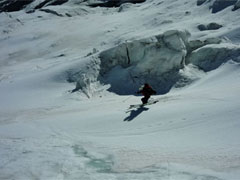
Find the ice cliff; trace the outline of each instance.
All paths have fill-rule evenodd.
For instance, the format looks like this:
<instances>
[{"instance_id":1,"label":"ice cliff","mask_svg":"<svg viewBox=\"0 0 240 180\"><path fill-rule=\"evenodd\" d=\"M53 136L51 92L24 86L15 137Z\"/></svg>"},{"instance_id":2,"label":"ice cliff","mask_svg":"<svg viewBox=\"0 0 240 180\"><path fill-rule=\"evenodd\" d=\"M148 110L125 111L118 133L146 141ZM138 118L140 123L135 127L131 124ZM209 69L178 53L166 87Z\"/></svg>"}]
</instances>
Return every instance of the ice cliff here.
<instances>
[{"instance_id":1,"label":"ice cliff","mask_svg":"<svg viewBox=\"0 0 240 180\"><path fill-rule=\"evenodd\" d=\"M167 93L174 86L183 86L190 83L194 78L189 78L180 73L180 70L183 70L186 65L192 64L197 68L204 71L209 71L215 69L228 60L232 60L239 61L240 51L240 47L224 41L218 38L210 38L203 40L193 40L189 41L190 33L186 31L170 30L162 34L151 37L121 44L119 46L108 49L98 54L87 58L92 58L88 64L87 71L79 73L79 70L76 69L68 74L69 80L77 82L77 86L75 90L85 89L85 92L89 92L91 86L96 82L107 85L110 85L108 91L121 95L134 94L138 88L142 84L146 82L150 83L159 94Z\"/></svg>"}]
</instances>

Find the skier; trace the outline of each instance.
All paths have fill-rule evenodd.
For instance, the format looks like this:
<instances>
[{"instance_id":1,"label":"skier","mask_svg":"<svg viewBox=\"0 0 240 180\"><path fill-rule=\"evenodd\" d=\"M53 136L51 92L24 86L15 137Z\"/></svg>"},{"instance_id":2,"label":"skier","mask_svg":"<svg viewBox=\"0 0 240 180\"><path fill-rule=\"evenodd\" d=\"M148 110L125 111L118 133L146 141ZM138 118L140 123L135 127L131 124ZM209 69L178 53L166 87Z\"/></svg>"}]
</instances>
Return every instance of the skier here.
<instances>
[{"instance_id":1,"label":"skier","mask_svg":"<svg viewBox=\"0 0 240 180\"><path fill-rule=\"evenodd\" d=\"M136 93L140 94L141 92L143 96L144 96L141 100L143 104L146 104L148 101L151 95L156 94L156 91L152 89L152 87L147 83L146 82L142 88L140 88L140 90Z\"/></svg>"}]
</instances>

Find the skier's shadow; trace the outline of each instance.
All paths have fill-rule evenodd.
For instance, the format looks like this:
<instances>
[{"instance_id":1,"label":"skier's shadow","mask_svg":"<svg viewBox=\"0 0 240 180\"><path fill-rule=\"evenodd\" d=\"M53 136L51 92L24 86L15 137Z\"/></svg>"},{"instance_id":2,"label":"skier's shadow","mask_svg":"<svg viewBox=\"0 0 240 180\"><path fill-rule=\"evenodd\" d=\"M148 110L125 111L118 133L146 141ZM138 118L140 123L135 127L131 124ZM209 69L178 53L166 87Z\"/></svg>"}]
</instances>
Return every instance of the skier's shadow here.
<instances>
[{"instance_id":1,"label":"skier's shadow","mask_svg":"<svg viewBox=\"0 0 240 180\"><path fill-rule=\"evenodd\" d=\"M150 109L143 106L140 107L135 110L131 110L130 113L130 115L123 120L125 121L131 121L144 111L146 111Z\"/></svg>"}]
</instances>

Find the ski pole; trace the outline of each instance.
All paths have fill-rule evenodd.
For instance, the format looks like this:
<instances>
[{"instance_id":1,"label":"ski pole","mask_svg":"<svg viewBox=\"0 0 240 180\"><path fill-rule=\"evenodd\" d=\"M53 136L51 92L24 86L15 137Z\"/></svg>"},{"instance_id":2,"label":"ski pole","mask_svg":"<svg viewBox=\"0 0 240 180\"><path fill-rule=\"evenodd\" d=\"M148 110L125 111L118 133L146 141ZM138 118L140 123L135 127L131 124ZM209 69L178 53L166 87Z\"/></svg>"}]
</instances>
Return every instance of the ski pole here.
<instances>
[{"instance_id":1,"label":"ski pole","mask_svg":"<svg viewBox=\"0 0 240 180\"><path fill-rule=\"evenodd\" d=\"M133 96L129 96L129 97L123 100L122 102L125 102L131 98Z\"/></svg>"}]
</instances>

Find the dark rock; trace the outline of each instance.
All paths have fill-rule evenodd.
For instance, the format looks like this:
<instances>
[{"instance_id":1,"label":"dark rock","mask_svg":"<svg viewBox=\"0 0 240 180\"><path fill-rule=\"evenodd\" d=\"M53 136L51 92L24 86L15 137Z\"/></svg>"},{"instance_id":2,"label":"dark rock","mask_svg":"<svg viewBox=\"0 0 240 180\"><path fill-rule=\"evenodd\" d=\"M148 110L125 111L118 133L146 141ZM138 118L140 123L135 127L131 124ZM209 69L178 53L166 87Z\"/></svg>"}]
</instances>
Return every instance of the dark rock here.
<instances>
[{"instance_id":1,"label":"dark rock","mask_svg":"<svg viewBox=\"0 0 240 180\"><path fill-rule=\"evenodd\" d=\"M64 14L68 17L72 17L72 15L68 13L66 13Z\"/></svg>"},{"instance_id":2,"label":"dark rock","mask_svg":"<svg viewBox=\"0 0 240 180\"><path fill-rule=\"evenodd\" d=\"M109 0L106 2L101 2L97 3L89 4L90 7L120 7L122 4L127 3L131 3L135 4L138 3L142 3L146 1L147 0Z\"/></svg>"},{"instance_id":3,"label":"dark rock","mask_svg":"<svg viewBox=\"0 0 240 180\"><path fill-rule=\"evenodd\" d=\"M35 10L33 9L31 9L25 12L28 14L30 14L35 12Z\"/></svg>"},{"instance_id":4,"label":"dark rock","mask_svg":"<svg viewBox=\"0 0 240 180\"><path fill-rule=\"evenodd\" d=\"M201 24L197 26L200 31L203 31L208 30L206 25Z\"/></svg>"},{"instance_id":5,"label":"dark rock","mask_svg":"<svg viewBox=\"0 0 240 180\"><path fill-rule=\"evenodd\" d=\"M238 0L236 4L234 6L233 11L236 11L234 10L240 9L240 0Z\"/></svg>"},{"instance_id":6,"label":"dark rock","mask_svg":"<svg viewBox=\"0 0 240 180\"><path fill-rule=\"evenodd\" d=\"M35 9L39 9L46 6L53 5L60 5L65 3L69 1L67 0L46 0L42 2L35 7Z\"/></svg>"},{"instance_id":7,"label":"dark rock","mask_svg":"<svg viewBox=\"0 0 240 180\"><path fill-rule=\"evenodd\" d=\"M52 0L46 0L42 2L35 7L35 9L39 9L43 7Z\"/></svg>"},{"instance_id":8,"label":"dark rock","mask_svg":"<svg viewBox=\"0 0 240 180\"><path fill-rule=\"evenodd\" d=\"M0 12L9 12L18 11L24 9L26 6L36 0L0 0ZM39 9L46 6L53 5L60 5L67 2L69 0L45 0L37 5L34 9ZM27 13L32 13L35 11L31 10L28 10Z\"/></svg>"},{"instance_id":9,"label":"dark rock","mask_svg":"<svg viewBox=\"0 0 240 180\"><path fill-rule=\"evenodd\" d=\"M207 29L210 30L216 30L222 28L220 27L224 27L223 26L216 23L210 23L207 25Z\"/></svg>"},{"instance_id":10,"label":"dark rock","mask_svg":"<svg viewBox=\"0 0 240 180\"><path fill-rule=\"evenodd\" d=\"M56 11L49 9L40 9L40 11L41 11L55 15L61 17L63 17L63 15L56 12Z\"/></svg>"},{"instance_id":11,"label":"dark rock","mask_svg":"<svg viewBox=\"0 0 240 180\"><path fill-rule=\"evenodd\" d=\"M197 0L197 5L199 6L206 2L206 0Z\"/></svg>"},{"instance_id":12,"label":"dark rock","mask_svg":"<svg viewBox=\"0 0 240 180\"><path fill-rule=\"evenodd\" d=\"M235 4L237 1L238 0L215 0L212 6L212 13L216 13L230 6Z\"/></svg>"},{"instance_id":13,"label":"dark rock","mask_svg":"<svg viewBox=\"0 0 240 180\"><path fill-rule=\"evenodd\" d=\"M55 0L51 2L47 5L61 5L69 1L67 0Z\"/></svg>"},{"instance_id":14,"label":"dark rock","mask_svg":"<svg viewBox=\"0 0 240 180\"><path fill-rule=\"evenodd\" d=\"M2 2L1 0L0 7L0 12L10 12L22 10L25 6L33 2L35 0L3 0Z\"/></svg>"},{"instance_id":15,"label":"dark rock","mask_svg":"<svg viewBox=\"0 0 240 180\"><path fill-rule=\"evenodd\" d=\"M218 24L214 22L212 23L210 23L206 25L202 24L198 25L198 29L201 31L210 30L216 30L224 26Z\"/></svg>"}]
</instances>

